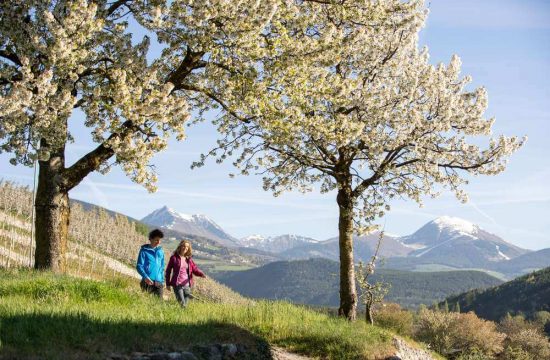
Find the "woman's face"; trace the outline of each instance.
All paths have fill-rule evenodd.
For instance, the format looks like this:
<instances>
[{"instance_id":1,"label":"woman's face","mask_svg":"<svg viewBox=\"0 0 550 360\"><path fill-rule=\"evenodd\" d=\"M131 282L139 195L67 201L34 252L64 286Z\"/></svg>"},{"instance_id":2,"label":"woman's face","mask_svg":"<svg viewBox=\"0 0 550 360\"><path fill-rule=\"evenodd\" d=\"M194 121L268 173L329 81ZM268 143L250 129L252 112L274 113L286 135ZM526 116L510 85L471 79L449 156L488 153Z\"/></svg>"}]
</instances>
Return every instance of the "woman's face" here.
<instances>
[{"instance_id":1,"label":"woman's face","mask_svg":"<svg viewBox=\"0 0 550 360\"><path fill-rule=\"evenodd\" d=\"M190 247L188 243L184 243L181 249L181 251L180 255L184 255L188 252L189 248Z\"/></svg>"}]
</instances>

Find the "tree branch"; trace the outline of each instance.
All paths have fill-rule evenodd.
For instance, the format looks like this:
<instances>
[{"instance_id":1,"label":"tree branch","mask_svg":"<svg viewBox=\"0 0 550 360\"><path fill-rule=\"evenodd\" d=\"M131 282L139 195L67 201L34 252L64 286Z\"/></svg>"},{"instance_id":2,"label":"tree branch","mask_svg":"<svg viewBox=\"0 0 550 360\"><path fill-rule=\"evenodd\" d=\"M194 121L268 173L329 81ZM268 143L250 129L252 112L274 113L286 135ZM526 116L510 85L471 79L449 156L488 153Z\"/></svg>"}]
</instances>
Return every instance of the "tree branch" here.
<instances>
[{"instance_id":1,"label":"tree branch","mask_svg":"<svg viewBox=\"0 0 550 360\"><path fill-rule=\"evenodd\" d=\"M117 0L109 6L106 10L107 16L109 16L111 15L115 12L121 7L125 5L132 0Z\"/></svg>"},{"instance_id":2,"label":"tree branch","mask_svg":"<svg viewBox=\"0 0 550 360\"><path fill-rule=\"evenodd\" d=\"M122 125L125 129L124 131L111 134L108 139L91 151L82 157L75 163L71 166L63 171L64 184L67 190L74 188L77 185L90 173L99 169L99 166L114 155L114 150L106 145L111 140L118 138L122 138L128 134L129 132L134 130L134 126L130 120L126 120Z\"/></svg>"}]
</instances>

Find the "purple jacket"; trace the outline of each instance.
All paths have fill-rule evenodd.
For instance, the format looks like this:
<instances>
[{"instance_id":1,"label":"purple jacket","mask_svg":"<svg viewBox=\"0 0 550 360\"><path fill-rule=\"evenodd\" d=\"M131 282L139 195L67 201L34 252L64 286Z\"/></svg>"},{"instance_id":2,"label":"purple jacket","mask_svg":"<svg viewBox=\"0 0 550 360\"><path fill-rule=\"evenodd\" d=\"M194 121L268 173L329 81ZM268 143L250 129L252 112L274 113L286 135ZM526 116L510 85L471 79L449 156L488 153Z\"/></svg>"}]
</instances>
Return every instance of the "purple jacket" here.
<instances>
[{"instance_id":1,"label":"purple jacket","mask_svg":"<svg viewBox=\"0 0 550 360\"><path fill-rule=\"evenodd\" d=\"M186 285L193 286L193 275L196 275L200 277L205 277L204 273L201 271L191 258L183 258L176 254L173 254L170 258L165 273L166 285L169 286ZM181 266L182 266L182 259L186 259L188 266L188 281L184 281L184 283L178 284L178 278ZM189 284L186 283L189 282Z\"/></svg>"}]
</instances>

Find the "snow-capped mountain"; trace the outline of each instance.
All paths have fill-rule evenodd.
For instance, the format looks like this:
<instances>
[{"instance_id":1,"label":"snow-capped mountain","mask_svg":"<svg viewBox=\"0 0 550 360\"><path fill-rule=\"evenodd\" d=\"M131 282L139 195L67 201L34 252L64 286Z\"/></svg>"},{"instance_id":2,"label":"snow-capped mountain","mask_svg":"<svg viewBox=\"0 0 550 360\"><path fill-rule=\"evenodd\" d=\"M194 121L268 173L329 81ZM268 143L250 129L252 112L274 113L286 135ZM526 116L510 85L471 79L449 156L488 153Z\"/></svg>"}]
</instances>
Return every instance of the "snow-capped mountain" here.
<instances>
[{"instance_id":1,"label":"snow-capped mountain","mask_svg":"<svg viewBox=\"0 0 550 360\"><path fill-rule=\"evenodd\" d=\"M312 244L306 244L289 249L279 254L284 258L297 260L301 259L316 258L320 257L334 260L339 259L339 237L329 239ZM354 236L354 254L357 260L368 260L373 254L379 238L379 233L375 233L364 236ZM395 236L385 235L383 240L383 244L380 253L381 257L394 257L405 256L413 250L399 242Z\"/></svg>"},{"instance_id":2,"label":"snow-capped mountain","mask_svg":"<svg viewBox=\"0 0 550 360\"><path fill-rule=\"evenodd\" d=\"M215 240L223 245L232 247L237 246L236 239L227 233L216 223L205 215L199 214L189 215L178 212L165 206L156 210L144 217L141 221L146 224L160 227L186 234L201 236Z\"/></svg>"},{"instance_id":3,"label":"snow-capped mountain","mask_svg":"<svg viewBox=\"0 0 550 360\"><path fill-rule=\"evenodd\" d=\"M499 237L484 230L477 225L462 219L454 217L444 216L429 222L414 233L399 239L403 244L414 249L408 256L420 258L428 258L436 262L440 261L446 264L457 262L451 260L455 258L460 263L470 263L474 266L479 263L486 261L493 262L506 261L523 254L528 251L511 244Z\"/></svg>"},{"instance_id":4,"label":"snow-capped mountain","mask_svg":"<svg viewBox=\"0 0 550 360\"><path fill-rule=\"evenodd\" d=\"M484 230L479 226L468 221L455 217L443 216L429 222L412 234L407 236L398 236L385 234L381 249L381 256L387 259L384 267L388 268L410 270L418 270L436 268L474 268L490 270L496 268L497 264L505 263L530 251L518 247L507 242L501 238ZM332 259L338 259L339 253L338 238L333 238L329 240L295 246L279 253L284 259L306 259L314 257L320 257ZM377 243L378 233L374 233L366 236L354 237L354 251L356 260L367 260L371 257Z\"/></svg>"},{"instance_id":5,"label":"snow-capped mountain","mask_svg":"<svg viewBox=\"0 0 550 360\"><path fill-rule=\"evenodd\" d=\"M297 235L287 234L283 235L269 237L265 237L261 235L252 235L240 239L239 242L243 247L253 248L274 253L280 253L290 249L308 244L314 244L319 243L319 241L311 238Z\"/></svg>"}]
</instances>

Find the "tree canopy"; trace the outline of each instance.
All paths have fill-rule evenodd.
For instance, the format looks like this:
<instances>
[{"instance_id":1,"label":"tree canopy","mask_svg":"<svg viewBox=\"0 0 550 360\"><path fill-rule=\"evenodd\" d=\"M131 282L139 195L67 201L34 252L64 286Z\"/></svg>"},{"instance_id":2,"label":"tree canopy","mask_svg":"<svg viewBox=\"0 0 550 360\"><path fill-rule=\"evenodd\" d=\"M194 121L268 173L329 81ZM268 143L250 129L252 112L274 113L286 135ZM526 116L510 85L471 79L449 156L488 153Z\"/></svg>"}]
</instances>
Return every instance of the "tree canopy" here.
<instances>
[{"instance_id":1,"label":"tree canopy","mask_svg":"<svg viewBox=\"0 0 550 360\"><path fill-rule=\"evenodd\" d=\"M483 87L471 88L471 77L460 75L461 61L455 54L448 64L430 64L428 48L418 48L418 34L428 17L422 1L387 1L373 2L365 1L363 10L371 14L384 14L367 20L359 19L357 13L327 14L321 26L315 28L327 46L317 59L313 71L310 63L297 61L289 64L284 74L277 72L278 94L260 105L270 110L246 123L222 122L219 129L228 136L213 152L224 157L238 147L240 156L235 163L244 174L257 170L264 174L264 188L275 193L293 189L308 191L313 184L319 184L322 192L335 191L347 178L353 184L351 194L355 201L355 218L365 231L373 221L389 209L388 200L396 197L409 198L421 203L423 195L436 196L442 187L452 190L460 200L467 201L463 186L467 182L464 173L493 175L504 171L508 156L521 146L524 139L502 136L491 138L484 147L474 137L490 135L494 119L483 117L487 106L487 90Z\"/></svg>"}]
</instances>

